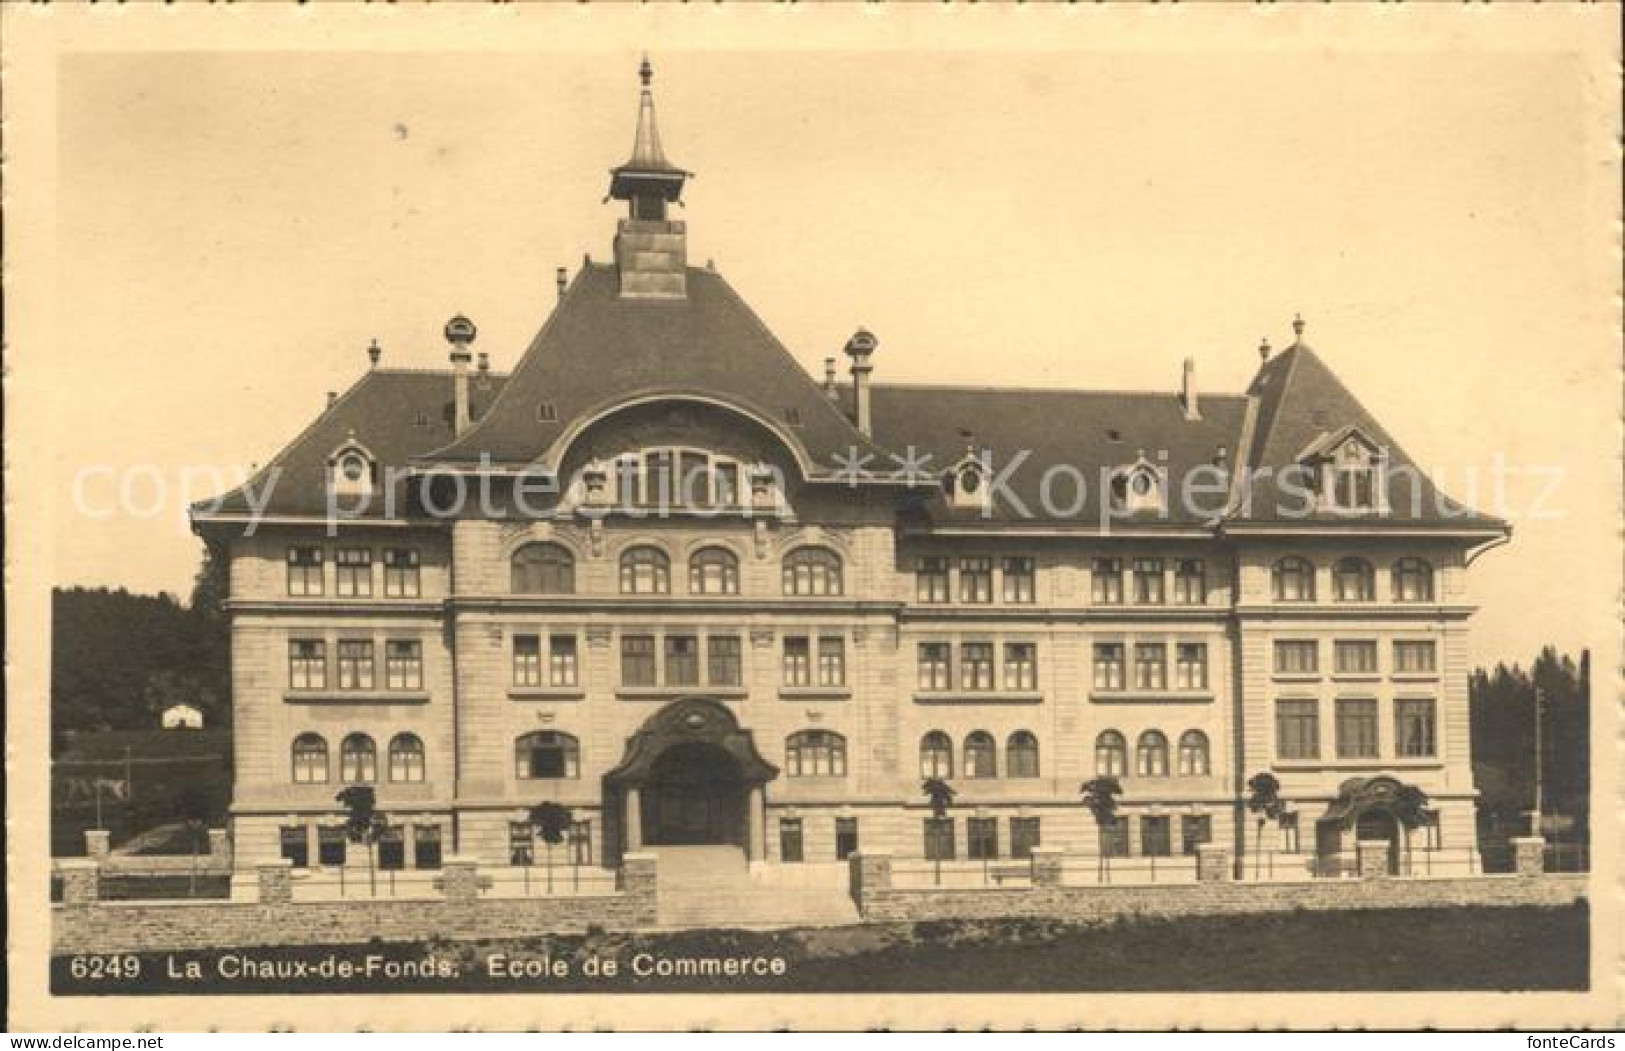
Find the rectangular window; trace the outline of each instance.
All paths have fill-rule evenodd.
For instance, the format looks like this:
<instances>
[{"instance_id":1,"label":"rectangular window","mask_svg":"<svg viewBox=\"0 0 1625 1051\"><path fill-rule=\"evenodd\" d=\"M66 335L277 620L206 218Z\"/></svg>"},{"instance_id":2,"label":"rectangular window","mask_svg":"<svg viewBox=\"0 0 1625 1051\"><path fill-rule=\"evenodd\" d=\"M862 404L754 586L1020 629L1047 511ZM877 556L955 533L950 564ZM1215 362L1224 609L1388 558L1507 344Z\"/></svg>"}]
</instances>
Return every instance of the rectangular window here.
<instances>
[{"instance_id":1,"label":"rectangular window","mask_svg":"<svg viewBox=\"0 0 1625 1051\"><path fill-rule=\"evenodd\" d=\"M370 597L372 593L372 553L370 549L360 548L341 548L335 553L336 583L335 594L340 597Z\"/></svg>"},{"instance_id":2,"label":"rectangular window","mask_svg":"<svg viewBox=\"0 0 1625 1051\"><path fill-rule=\"evenodd\" d=\"M1207 649L1206 643L1177 643L1176 648L1176 688L1183 690L1205 690L1208 686Z\"/></svg>"},{"instance_id":3,"label":"rectangular window","mask_svg":"<svg viewBox=\"0 0 1625 1051\"><path fill-rule=\"evenodd\" d=\"M509 822L509 842L510 866L528 866L534 863L534 833L531 825L527 822Z\"/></svg>"},{"instance_id":4,"label":"rectangular window","mask_svg":"<svg viewBox=\"0 0 1625 1051\"><path fill-rule=\"evenodd\" d=\"M1129 828L1128 817L1121 815L1116 815L1099 825L1100 847L1102 855L1108 857L1127 857L1129 853Z\"/></svg>"},{"instance_id":5,"label":"rectangular window","mask_svg":"<svg viewBox=\"0 0 1625 1051\"><path fill-rule=\"evenodd\" d=\"M1164 570L1163 561L1158 558L1139 558L1134 560L1133 567L1134 602L1141 605L1148 604L1159 605L1165 602L1164 585Z\"/></svg>"},{"instance_id":6,"label":"rectangular window","mask_svg":"<svg viewBox=\"0 0 1625 1051\"><path fill-rule=\"evenodd\" d=\"M1093 686L1095 690L1110 691L1121 690L1125 687L1124 670L1124 646L1120 643L1096 643L1094 647Z\"/></svg>"},{"instance_id":7,"label":"rectangular window","mask_svg":"<svg viewBox=\"0 0 1625 1051\"><path fill-rule=\"evenodd\" d=\"M959 565L959 601L963 603L991 603L992 597L993 559L982 557L967 557L961 559Z\"/></svg>"},{"instance_id":8,"label":"rectangular window","mask_svg":"<svg viewBox=\"0 0 1625 1051\"><path fill-rule=\"evenodd\" d=\"M299 825L281 826L279 831L280 857L291 862L292 867L299 869L309 868L308 838L305 826Z\"/></svg>"},{"instance_id":9,"label":"rectangular window","mask_svg":"<svg viewBox=\"0 0 1625 1051\"><path fill-rule=\"evenodd\" d=\"M1281 815L1279 819L1279 825L1281 832L1282 851L1289 853L1298 853L1300 849L1298 814L1294 812L1289 812Z\"/></svg>"},{"instance_id":10,"label":"rectangular window","mask_svg":"<svg viewBox=\"0 0 1625 1051\"><path fill-rule=\"evenodd\" d=\"M1036 643L1006 643L1004 647L1004 689L1016 691L1037 691Z\"/></svg>"},{"instance_id":11,"label":"rectangular window","mask_svg":"<svg viewBox=\"0 0 1625 1051\"><path fill-rule=\"evenodd\" d=\"M708 682L715 686L739 686L742 682L742 652L739 636L713 635L707 641Z\"/></svg>"},{"instance_id":12,"label":"rectangular window","mask_svg":"<svg viewBox=\"0 0 1625 1051\"><path fill-rule=\"evenodd\" d=\"M1436 743L1435 702L1431 699L1402 698L1395 701L1395 753L1401 757L1432 757L1437 754Z\"/></svg>"},{"instance_id":13,"label":"rectangular window","mask_svg":"<svg viewBox=\"0 0 1625 1051\"><path fill-rule=\"evenodd\" d=\"M319 596L323 594L322 550L318 547L290 547L287 554L288 570L287 586L289 596Z\"/></svg>"},{"instance_id":14,"label":"rectangular window","mask_svg":"<svg viewBox=\"0 0 1625 1051\"><path fill-rule=\"evenodd\" d=\"M629 687L650 687L658 685L654 637L647 635L629 635L622 637L622 684Z\"/></svg>"},{"instance_id":15,"label":"rectangular window","mask_svg":"<svg viewBox=\"0 0 1625 1051\"><path fill-rule=\"evenodd\" d=\"M1188 856L1195 855L1200 844L1212 842L1212 821L1209 815L1187 815L1181 815L1181 853Z\"/></svg>"},{"instance_id":16,"label":"rectangular window","mask_svg":"<svg viewBox=\"0 0 1625 1051\"><path fill-rule=\"evenodd\" d=\"M1375 699L1365 698L1340 698L1335 702L1337 755L1341 758L1375 758L1378 754L1377 727L1377 703Z\"/></svg>"},{"instance_id":17,"label":"rectangular window","mask_svg":"<svg viewBox=\"0 0 1625 1051\"><path fill-rule=\"evenodd\" d=\"M555 687L575 687L579 682L577 640L574 635L554 635L549 638L549 685Z\"/></svg>"},{"instance_id":18,"label":"rectangular window","mask_svg":"<svg viewBox=\"0 0 1625 1051\"><path fill-rule=\"evenodd\" d=\"M966 642L961 645L960 656L960 688L964 690L994 690L994 651L992 643L978 642Z\"/></svg>"},{"instance_id":19,"label":"rectangular window","mask_svg":"<svg viewBox=\"0 0 1625 1051\"><path fill-rule=\"evenodd\" d=\"M1431 673L1436 671L1436 649L1433 641L1395 641L1394 646L1394 672L1399 673Z\"/></svg>"},{"instance_id":20,"label":"rectangular window","mask_svg":"<svg viewBox=\"0 0 1625 1051\"><path fill-rule=\"evenodd\" d=\"M1276 706L1277 738L1277 756L1282 759L1315 759L1319 757L1318 727L1318 702L1311 700L1280 700Z\"/></svg>"},{"instance_id":21,"label":"rectangular window","mask_svg":"<svg viewBox=\"0 0 1625 1051\"><path fill-rule=\"evenodd\" d=\"M339 640L338 645L338 688L342 690L370 690L374 688L374 649L372 640Z\"/></svg>"},{"instance_id":22,"label":"rectangular window","mask_svg":"<svg viewBox=\"0 0 1625 1051\"><path fill-rule=\"evenodd\" d=\"M684 451L678 457L678 485L674 502L679 506L705 508L711 506L711 475L709 457L703 453Z\"/></svg>"},{"instance_id":23,"label":"rectangular window","mask_svg":"<svg viewBox=\"0 0 1625 1051\"><path fill-rule=\"evenodd\" d=\"M785 863L799 863L804 861L803 825L800 818L781 818L779 824L781 861Z\"/></svg>"},{"instance_id":24,"label":"rectangular window","mask_svg":"<svg viewBox=\"0 0 1625 1051\"><path fill-rule=\"evenodd\" d=\"M685 635L667 635L664 640L665 672L665 684L671 686L691 686L699 684L698 642L697 636Z\"/></svg>"},{"instance_id":25,"label":"rectangular window","mask_svg":"<svg viewBox=\"0 0 1625 1051\"><path fill-rule=\"evenodd\" d=\"M412 549L386 549L383 554L384 570L384 593L386 597L399 598L420 597L421 591L419 553Z\"/></svg>"},{"instance_id":26,"label":"rectangular window","mask_svg":"<svg viewBox=\"0 0 1625 1051\"><path fill-rule=\"evenodd\" d=\"M1423 838L1422 849L1431 851L1442 849L1442 832L1441 813L1436 810L1429 810L1422 813L1422 821Z\"/></svg>"},{"instance_id":27,"label":"rectangular window","mask_svg":"<svg viewBox=\"0 0 1625 1051\"><path fill-rule=\"evenodd\" d=\"M1041 845L1041 834L1040 817L1011 817L1009 822L1010 826L1010 857L1015 858L1027 858L1032 855L1033 849Z\"/></svg>"},{"instance_id":28,"label":"rectangular window","mask_svg":"<svg viewBox=\"0 0 1625 1051\"><path fill-rule=\"evenodd\" d=\"M1318 672L1318 643L1313 640L1279 640L1274 643L1274 668L1277 673L1300 674L1312 674Z\"/></svg>"},{"instance_id":29,"label":"rectangular window","mask_svg":"<svg viewBox=\"0 0 1625 1051\"><path fill-rule=\"evenodd\" d=\"M323 867L341 867L346 864L347 846L346 832L343 826L323 826L318 829L318 864Z\"/></svg>"},{"instance_id":30,"label":"rectangular window","mask_svg":"<svg viewBox=\"0 0 1625 1051\"><path fill-rule=\"evenodd\" d=\"M579 866L592 864L591 822L587 820L576 820L571 823L568 835L569 856L572 864Z\"/></svg>"},{"instance_id":31,"label":"rectangular window","mask_svg":"<svg viewBox=\"0 0 1625 1051\"><path fill-rule=\"evenodd\" d=\"M1334 644L1334 657L1336 673L1344 674L1375 674L1377 670L1377 642L1370 640L1337 640Z\"/></svg>"},{"instance_id":32,"label":"rectangular window","mask_svg":"<svg viewBox=\"0 0 1625 1051\"><path fill-rule=\"evenodd\" d=\"M859 836L858 819L851 817L836 817L835 832L836 854L838 860L845 860L851 855L859 851Z\"/></svg>"},{"instance_id":33,"label":"rectangular window","mask_svg":"<svg viewBox=\"0 0 1625 1051\"><path fill-rule=\"evenodd\" d=\"M783 641L783 685L787 687L806 687L811 685L810 652L809 638L802 636L786 636Z\"/></svg>"},{"instance_id":34,"label":"rectangular window","mask_svg":"<svg viewBox=\"0 0 1625 1051\"><path fill-rule=\"evenodd\" d=\"M1095 558L1092 564L1092 603L1115 605L1123 603L1122 561L1114 558Z\"/></svg>"},{"instance_id":35,"label":"rectangular window","mask_svg":"<svg viewBox=\"0 0 1625 1051\"><path fill-rule=\"evenodd\" d=\"M513 643L513 685L517 687L539 687L542 683L540 648L540 637L533 635L514 636Z\"/></svg>"},{"instance_id":36,"label":"rectangular window","mask_svg":"<svg viewBox=\"0 0 1625 1051\"><path fill-rule=\"evenodd\" d=\"M951 685L950 663L951 659L949 643L919 643L918 650L918 688L922 690L948 690Z\"/></svg>"},{"instance_id":37,"label":"rectangular window","mask_svg":"<svg viewBox=\"0 0 1625 1051\"><path fill-rule=\"evenodd\" d=\"M440 825L415 825L413 836L413 850L414 854L413 867L419 869L440 869L442 862L442 841Z\"/></svg>"},{"instance_id":38,"label":"rectangular window","mask_svg":"<svg viewBox=\"0 0 1625 1051\"><path fill-rule=\"evenodd\" d=\"M1141 855L1149 857L1166 857L1171 855L1171 818L1166 815L1143 815L1140 819Z\"/></svg>"},{"instance_id":39,"label":"rectangular window","mask_svg":"<svg viewBox=\"0 0 1625 1051\"><path fill-rule=\"evenodd\" d=\"M949 561L946 557L936 556L928 556L918 559L916 574L917 588L917 601L924 603L944 603L948 601L950 584Z\"/></svg>"},{"instance_id":40,"label":"rectangular window","mask_svg":"<svg viewBox=\"0 0 1625 1051\"><path fill-rule=\"evenodd\" d=\"M967 845L968 857L975 859L994 859L998 857L998 822L996 818L984 818L972 817L967 820Z\"/></svg>"},{"instance_id":41,"label":"rectangular window","mask_svg":"<svg viewBox=\"0 0 1625 1051\"><path fill-rule=\"evenodd\" d=\"M392 690L421 690L423 686L422 644L417 640L387 640L386 645L386 688Z\"/></svg>"},{"instance_id":42,"label":"rectangular window","mask_svg":"<svg viewBox=\"0 0 1625 1051\"><path fill-rule=\"evenodd\" d=\"M843 687L846 682L844 647L844 639L839 636L823 636L818 639L818 686L823 687Z\"/></svg>"},{"instance_id":43,"label":"rectangular window","mask_svg":"<svg viewBox=\"0 0 1625 1051\"><path fill-rule=\"evenodd\" d=\"M720 509L738 506L740 501L739 464L724 461L716 463L713 478L715 490L715 503Z\"/></svg>"},{"instance_id":44,"label":"rectangular window","mask_svg":"<svg viewBox=\"0 0 1625 1051\"><path fill-rule=\"evenodd\" d=\"M289 685L291 689L325 689L327 684L324 640L291 640L289 644Z\"/></svg>"},{"instance_id":45,"label":"rectangular window","mask_svg":"<svg viewBox=\"0 0 1625 1051\"><path fill-rule=\"evenodd\" d=\"M1205 605L1207 601L1205 566L1204 559L1178 559L1175 563L1174 592L1174 602L1181 605Z\"/></svg>"},{"instance_id":46,"label":"rectangular window","mask_svg":"<svg viewBox=\"0 0 1625 1051\"><path fill-rule=\"evenodd\" d=\"M1036 563L1033 557L1018 556L1004 558L1002 564L1002 602L1013 604L1030 604L1035 602L1036 585Z\"/></svg>"},{"instance_id":47,"label":"rectangular window","mask_svg":"<svg viewBox=\"0 0 1625 1051\"><path fill-rule=\"evenodd\" d=\"M395 871L404 870L406 866L406 849L404 831L400 825L390 825L383 829L376 844L377 867L383 871Z\"/></svg>"},{"instance_id":48,"label":"rectangular window","mask_svg":"<svg viewBox=\"0 0 1625 1051\"><path fill-rule=\"evenodd\" d=\"M953 860L956 854L955 845L954 823L951 818L937 818L933 817L924 819L924 851L926 860Z\"/></svg>"},{"instance_id":49,"label":"rectangular window","mask_svg":"<svg viewBox=\"0 0 1625 1051\"><path fill-rule=\"evenodd\" d=\"M1135 648L1135 671L1134 680L1135 690L1165 690L1167 686L1167 649L1164 643L1136 643Z\"/></svg>"}]
</instances>

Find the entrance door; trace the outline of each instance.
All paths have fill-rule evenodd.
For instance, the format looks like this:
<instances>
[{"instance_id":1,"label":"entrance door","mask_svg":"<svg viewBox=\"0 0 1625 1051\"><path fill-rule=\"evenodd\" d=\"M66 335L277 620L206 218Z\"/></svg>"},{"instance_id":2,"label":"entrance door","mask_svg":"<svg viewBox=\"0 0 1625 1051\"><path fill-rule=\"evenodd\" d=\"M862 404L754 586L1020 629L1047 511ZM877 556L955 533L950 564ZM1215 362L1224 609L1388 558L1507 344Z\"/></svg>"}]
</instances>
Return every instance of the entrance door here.
<instances>
[{"instance_id":1,"label":"entrance door","mask_svg":"<svg viewBox=\"0 0 1625 1051\"><path fill-rule=\"evenodd\" d=\"M1385 840L1388 844L1387 857L1387 870L1389 875L1397 875L1400 871L1400 839L1396 820L1390 813L1380 810L1369 810L1359 816L1357 823L1357 839L1363 841Z\"/></svg>"},{"instance_id":2,"label":"entrance door","mask_svg":"<svg viewBox=\"0 0 1625 1051\"><path fill-rule=\"evenodd\" d=\"M702 742L670 746L655 762L650 780L644 791L644 842L651 845L743 844L745 793L736 762L723 748Z\"/></svg>"}]
</instances>

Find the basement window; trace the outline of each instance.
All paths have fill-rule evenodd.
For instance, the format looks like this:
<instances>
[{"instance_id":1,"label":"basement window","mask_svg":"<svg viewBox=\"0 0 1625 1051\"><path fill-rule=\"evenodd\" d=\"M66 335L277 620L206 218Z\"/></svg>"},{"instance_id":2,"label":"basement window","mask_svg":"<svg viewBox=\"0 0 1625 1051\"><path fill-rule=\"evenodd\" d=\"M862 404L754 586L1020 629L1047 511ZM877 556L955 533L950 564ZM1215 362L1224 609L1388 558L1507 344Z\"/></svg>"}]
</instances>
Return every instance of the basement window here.
<instances>
[{"instance_id":1,"label":"basement window","mask_svg":"<svg viewBox=\"0 0 1625 1051\"><path fill-rule=\"evenodd\" d=\"M786 422L792 426L801 427L803 422L799 409L793 408L786 408L784 414Z\"/></svg>"},{"instance_id":2,"label":"basement window","mask_svg":"<svg viewBox=\"0 0 1625 1051\"><path fill-rule=\"evenodd\" d=\"M557 414L555 404L549 401L538 402L536 415L539 422L556 422L557 418Z\"/></svg>"}]
</instances>

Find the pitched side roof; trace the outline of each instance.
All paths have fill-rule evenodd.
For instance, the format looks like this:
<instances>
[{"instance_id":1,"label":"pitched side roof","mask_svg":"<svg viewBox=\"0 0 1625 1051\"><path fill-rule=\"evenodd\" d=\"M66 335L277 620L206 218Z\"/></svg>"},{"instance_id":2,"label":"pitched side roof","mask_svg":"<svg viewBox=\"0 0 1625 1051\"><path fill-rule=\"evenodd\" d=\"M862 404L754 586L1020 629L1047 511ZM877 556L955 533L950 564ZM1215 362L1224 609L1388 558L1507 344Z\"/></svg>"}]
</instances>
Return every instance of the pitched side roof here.
<instances>
[{"instance_id":1,"label":"pitched side roof","mask_svg":"<svg viewBox=\"0 0 1625 1051\"><path fill-rule=\"evenodd\" d=\"M989 452L994 477L1026 453L1004 482L1016 499L994 498L991 519L1006 523L1096 525L1102 521L1101 481L1135 463L1141 453L1176 483L1199 467L1234 461L1248 399L1240 395L1202 395L1199 419L1187 420L1179 397L1172 392L1130 392L876 384L873 409L875 439L897 455L922 462L922 469L938 476L965 457L967 444ZM1228 471L1204 471L1208 479L1222 479L1216 490L1204 490L1194 502L1170 499L1167 516L1144 514L1112 519L1114 525L1187 526L1208 522L1224 508L1228 494ZM954 510L938 495L925 508L933 520L984 521L981 510ZM1082 505L1075 508L1077 487L1067 469L1079 471L1085 482ZM1048 508L1042 496L1045 474L1053 470Z\"/></svg>"},{"instance_id":2,"label":"pitched side roof","mask_svg":"<svg viewBox=\"0 0 1625 1051\"><path fill-rule=\"evenodd\" d=\"M1359 517L1360 525L1458 526L1504 528L1505 522L1462 505L1441 492L1377 420L1344 385L1314 351L1300 341L1261 367L1247 393L1257 398L1260 408L1247 463L1254 473L1250 486L1251 509L1231 516L1239 520L1273 524L1288 521L1347 521L1349 516L1320 511L1307 517L1299 512L1306 502L1281 486L1278 475L1297 464L1305 451L1316 448L1335 432L1359 431L1387 453L1389 513L1379 518Z\"/></svg>"},{"instance_id":3,"label":"pitched side roof","mask_svg":"<svg viewBox=\"0 0 1625 1051\"><path fill-rule=\"evenodd\" d=\"M527 463L536 460L575 423L616 403L646 394L700 394L737 405L771 422L794 441L818 470L828 472L853 448L876 454L884 453L860 433L720 275L706 269L687 268L687 297L678 299L619 298L616 271L612 265L589 263L581 270L513 372L512 377L485 417L456 441L423 457L441 463L474 463L485 453L496 463ZM552 403L555 420L539 420L538 405Z\"/></svg>"},{"instance_id":4,"label":"pitched side roof","mask_svg":"<svg viewBox=\"0 0 1625 1051\"><path fill-rule=\"evenodd\" d=\"M267 514L299 516L325 514L328 456L351 439L373 455L381 472L404 467L415 457L444 444L453 437L451 371L379 369L369 371L245 484L217 499L194 504L194 512L247 513L268 493ZM488 408L506 383L507 376L475 373L470 381L471 408L476 418ZM360 517L383 517L382 501L376 501Z\"/></svg>"}]
</instances>

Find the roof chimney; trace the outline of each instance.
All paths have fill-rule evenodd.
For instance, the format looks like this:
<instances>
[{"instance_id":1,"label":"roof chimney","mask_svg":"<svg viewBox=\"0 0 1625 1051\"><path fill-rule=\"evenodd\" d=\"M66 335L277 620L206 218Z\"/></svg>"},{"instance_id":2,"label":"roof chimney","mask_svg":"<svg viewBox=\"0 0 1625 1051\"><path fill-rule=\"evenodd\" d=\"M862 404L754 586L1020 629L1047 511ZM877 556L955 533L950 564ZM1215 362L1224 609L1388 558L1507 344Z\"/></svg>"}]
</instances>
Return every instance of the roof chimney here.
<instances>
[{"instance_id":1,"label":"roof chimney","mask_svg":"<svg viewBox=\"0 0 1625 1051\"><path fill-rule=\"evenodd\" d=\"M1268 362L1272 351L1268 338L1264 337L1261 341L1258 350L1261 362Z\"/></svg>"},{"instance_id":2,"label":"roof chimney","mask_svg":"<svg viewBox=\"0 0 1625 1051\"><path fill-rule=\"evenodd\" d=\"M825 357L824 362L824 389L827 397L834 401L838 396L836 362L835 357Z\"/></svg>"},{"instance_id":3,"label":"roof chimney","mask_svg":"<svg viewBox=\"0 0 1625 1051\"><path fill-rule=\"evenodd\" d=\"M459 436L466 431L471 421L469 381L469 367L473 357L468 348L476 338L477 330L472 321L460 314L447 321L444 331L445 337L452 347L450 358L453 374L454 433Z\"/></svg>"},{"instance_id":4,"label":"roof chimney","mask_svg":"<svg viewBox=\"0 0 1625 1051\"><path fill-rule=\"evenodd\" d=\"M873 334L860 327L848 341L844 349L852 362L850 369L853 381L855 423L859 431L867 437L872 435L872 395L869 379L873 367L869 360L879 343Z\"/></svg>"},{"instance_id":5,"label":"roof chimney","mask_svg":"<svg viewBox=\"0 0 1625 1051\"><path fill-rule=\"evenodd\" d=\"M326 409L331 410L337 403L339 396L337 392L333 391L328 391L326 395Z\"/></svg>"},{"instance_id":6,"label":"roof chimney","mask_svg":"<svg viewBox=\"0 0 1625 1051\"><path fill-rule=\"evenodd\" d=\"M371 367L376 368L381 358L382 350L377 341L374 337L369 346L367 352Z\"/></svg>"},{"instance_id":7,"label":"roof chimney","mask_svg":"<svg viewBox=\"0 0 1625 1051\"><path fill-rule=\"evenodd\" d=\"M488 353L483 351L478 353L477 358L477 367L479 372L483 374L489 372L490 363Z\"/></svg>"},{"instance_id":8,"label":"roof chimney","mask_svg":"<svg viewBox=\"0 0 1625 1051\"><path fill-rule=\"evenodd\" d=\"M1193 358L1186 357L1183 364L1182 399L1184 411L1184 418L1188 421L1200 420L1199 399L1195 377L1195 363Z\"/></svg>"},{"instance_id":9,"label":"roof chimney","mask_svg":"<svg viewBox=\"0 0 1625 1051\"><path fill-rule=\"evenodd\" d=\"M568 270L564 267L558 267L556 271L556 284L558 297L562 299L566 291L568 280Z\"/></svg>"}]
</instances>

